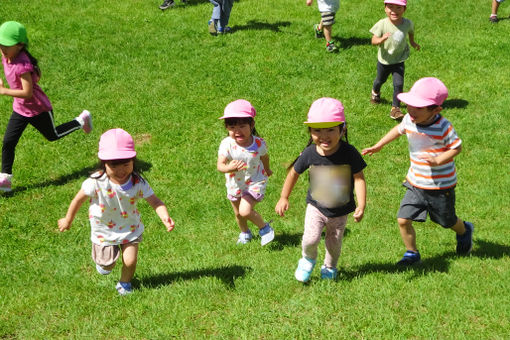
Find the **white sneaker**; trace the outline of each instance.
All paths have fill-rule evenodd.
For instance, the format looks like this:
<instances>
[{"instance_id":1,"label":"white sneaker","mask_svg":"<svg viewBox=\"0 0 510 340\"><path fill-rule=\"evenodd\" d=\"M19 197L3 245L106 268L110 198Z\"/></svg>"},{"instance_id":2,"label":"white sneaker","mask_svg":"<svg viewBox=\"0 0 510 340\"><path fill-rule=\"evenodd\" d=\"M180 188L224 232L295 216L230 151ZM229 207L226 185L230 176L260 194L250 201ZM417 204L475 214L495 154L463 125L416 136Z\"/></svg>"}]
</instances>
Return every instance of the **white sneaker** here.
<instances>
[{"instance_id":1,"label":"white sneaker","mask_svg":"<svg viewBox=\"0 0 510 340\"><path fill-rule=\"evenodd\" d=\"M93 127L92 122L92 117L90 112L86 110L83 110L79 117L83 122L82 128L86 134L88 134L92 131Z\"/></svg>"},{"instance_id":2,"label":"white sneaker","mask_svg":"<svg viewBox=\"0 0 510 340\"><path fill-rule=\"evenodd\" d=\"M275 237L273 227L272 229L269 223L266 223L266 224L263 228L259 230L259 234L261 237L261 246L263 246L267 244L273 240L274 238Z\"/></svg>"},{"instance_id":3,"label":"white sneaker","mask_svg":"<svg viewBox=\"0 0 510 340\"><path fill-rule=\"evenodd\" d=\"M316 262L316 260L313 260L306 257L304 257L299 260L297 270L296 268L295 274L295 278L299 281L305 283L309 281Z\"/></svg>"},{"instance_id":4,"label":"white sneaker","mask_svg":"<svg viewBox=\"0 0 510 340\"><path fill-rule=\"evenodd\" d=\"M130 282L121 282L119 281L116 286L116 288L119 294L123 296L130 294L133 292L132 287Z\"/></svg>"},{"instance_id":5,"label":"white sneaker","mask_svg":"<svg viewBox=\"0 0 510 340\"><path fill-rule=\"evenodd\" d=\"M13 191L12 190L12 174L0 173L0 191L7 192Z\"/></svg>"},{"instance_id":6,"label":"white sneaker","mask_svg":"<svg viewBox=\"0 0 510 340\"><path fill-rule=\"evenodd\" d=\"M96 270L97 270L99 274L104 275L109 275L111 272L111 270L107 270L100 266L101 265L96 264Z\"/></svg>"},{"instance_id":7,"label":"white sneaker","mask_svg":"<svg viewBox=\"0 0 510 340\"><path fill-rule=\"evenodd\" d=\"M239 237L236 244L246 244L250 242L253 236L252 235L251 231L248 228L248 232L241 232L239 235Z\"/></svg>"}]
</instances>

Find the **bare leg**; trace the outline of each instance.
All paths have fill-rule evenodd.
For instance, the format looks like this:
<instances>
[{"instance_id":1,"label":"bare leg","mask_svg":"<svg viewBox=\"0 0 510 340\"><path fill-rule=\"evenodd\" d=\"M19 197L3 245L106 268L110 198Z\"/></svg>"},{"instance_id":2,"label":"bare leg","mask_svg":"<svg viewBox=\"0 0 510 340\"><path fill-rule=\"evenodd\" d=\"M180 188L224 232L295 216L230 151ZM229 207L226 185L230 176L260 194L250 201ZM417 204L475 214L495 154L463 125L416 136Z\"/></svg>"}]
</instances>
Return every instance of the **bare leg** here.
<instances>
[{"instance_id":1,"label":"bare leg","mask_svg":"<svg viewBox=\"0 0 510 340\"><path fill-rule=\"evenodd\" d=\"M260 214L255 211L254 208L257 202L249 196L246 196L240 199L239 212L240 216L250 221L254 224L261 230L265 225L264 221Z\"/></svg>"},{"instance_id":2,"label":"bare leg","mask_svg":"<svg viewBox=\"0 0 510 340\"><path fill-rule=\"evenodd\" d=\"M247 218L242 216L241 215L239 211L240 204L241 200L237 200L239 201L231 201L231 205L232 205L237 223L241 231L245 233L249 230L247 223Z\"/></svg>"},{"instance_id":3,"label":"bare leg","mask_svg":"<svg viewBox=\"0 0 510 340\"><path fill-rule=\"evenodd\" d=\"M333 41L332 40L332 25L324 25L323 28L324 36L327 42ZM322 26L322 22L321 20L321 24Z\"/></svg>"},{"instance_id":4,"label":"bare leg","mask_svg":"<svg viewBox=\"0 0 510 340\"><path fill-rule=\"evenodd\" d=\"M138 243L129 243L127 244L121 245L123 266L122 268L120 282L131 282L134 275L136 269L138 249Z\"/></svg>"},{"instance_id":5,"label":"bare leg","mask_svg":"<svg viewBox=\"0 0 510 340\"><path fill-rule=\"evenodd\" d=\"M450 228L458 234L456 235L462 235L464 234L466 230L465 228L464 221L458 218L456 224Z\"/></svg>"},{"instance_id":6,"label":"bare leg","mask_svg":"<svg viewBox=\"0 0 510 340\"><path fill-rule=\"evenodd\" d=\"M414 251L412 252L417 252L416 241L416 233L412 225L412 221L407 219L399 218L398 219L398 225L399 223L401 237L407 250Z\"/></svg>"}]
</instances>

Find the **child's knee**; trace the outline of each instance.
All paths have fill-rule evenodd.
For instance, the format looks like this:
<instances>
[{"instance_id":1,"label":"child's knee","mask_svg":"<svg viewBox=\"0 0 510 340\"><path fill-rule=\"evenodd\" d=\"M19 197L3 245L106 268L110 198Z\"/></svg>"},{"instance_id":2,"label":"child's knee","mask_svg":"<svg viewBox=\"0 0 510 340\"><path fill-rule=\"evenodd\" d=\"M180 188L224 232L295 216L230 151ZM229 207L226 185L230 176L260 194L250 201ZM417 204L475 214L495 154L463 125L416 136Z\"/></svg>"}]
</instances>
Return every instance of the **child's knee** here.
<instances>
[{"instance_id":1,"label":"child's knee","mask_svg":"<svg viewBox=\"0 0 510 340\"><path fill-rule=\"evenodd\" d=\"M403 228L408 228L412 227L412 221L408 219L402 218L397 218L397 221L400 227Z\"/></svg>"}]
</instances>

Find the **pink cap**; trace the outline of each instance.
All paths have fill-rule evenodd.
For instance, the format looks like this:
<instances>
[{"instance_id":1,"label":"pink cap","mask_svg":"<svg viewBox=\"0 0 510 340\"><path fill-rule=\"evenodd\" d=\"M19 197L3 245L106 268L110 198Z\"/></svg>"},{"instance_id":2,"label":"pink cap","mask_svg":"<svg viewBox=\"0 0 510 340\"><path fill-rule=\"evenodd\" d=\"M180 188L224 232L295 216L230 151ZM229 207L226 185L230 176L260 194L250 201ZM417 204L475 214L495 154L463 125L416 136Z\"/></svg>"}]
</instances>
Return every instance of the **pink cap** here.
<instances>
[{"instance_id":1,"label":"pink cap","mask_svg":"<svg viewBox=\"0 0 510 340\"><path fill-rule=\"evenodd\" d=\"M411 106L418 107L426 107L432 105L441 105L448 96L448 91L446 87L439 79L432 77L424 77L415 82L409 92L401 93L397 95L398 99Z\"/></svg>"},{"instance_id":2,"label":"pink cap","mask_svg":"<svg viewBox=\"0 0 510 340\"><path fill-rule=\"evenodd\" d=\"M384 3L387 4L392 4L404 6L407 6L407 0L385 0Z\"/></svg>"},{"instance_id":3,"label":"pink cap","mask_svg":"<svg viewBox=\"0 0 510 340\"><path fill-rule=\"evenodd\" d=\"M134 148L134 143L133 139L129 133L122 129L116 128L107 131L101 135L99 143L99 150L98 155L99 159L104 160L109 160L128 159L136 157L136 152Z\"/></svg>"},{"instance_id":4,"label":"pink cap","mask_svg":"<svg viewBox=\"0 0 510 340\"><path fill-rule=\"evenodd\" d=\"M313 102L308 113L307 120L304 124L310 127L315 128L327 128L337 126L345 122L344 108L342 104L338 99L323 97Z\"/></svg>"},{"instance_id":5,"label":"pink cap","mask_svg":"<svg viewBox=\"0 0 510 340\"><path fill-rule=\"evenodd\" d=\"M249 101L243 99L239 99L229 103L225 108L224 115L218 119L235 118L247 118L251 117L251 118L255 117L256 113L255 109Z\"/></svg>"}]
</instances>

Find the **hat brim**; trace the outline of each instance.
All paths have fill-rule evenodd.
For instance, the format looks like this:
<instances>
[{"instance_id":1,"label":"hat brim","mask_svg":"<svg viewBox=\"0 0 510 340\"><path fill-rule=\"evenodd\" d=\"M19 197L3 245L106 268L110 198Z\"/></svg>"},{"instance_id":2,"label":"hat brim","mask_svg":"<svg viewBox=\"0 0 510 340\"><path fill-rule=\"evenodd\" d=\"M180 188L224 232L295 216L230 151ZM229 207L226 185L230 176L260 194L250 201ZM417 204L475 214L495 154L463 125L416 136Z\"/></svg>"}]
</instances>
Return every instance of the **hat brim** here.
<instances>
[{"instance_id":1,"label":"hat brim","mask_svg":"<svg viewBox=\"0 0 510 340\"><path fill-rule=\"evenodd\" d=\"M98 152L98 159L106 161L111 160L130 159L135 157L136 155L136 151L116 151L114 152Z\"/></svg>"},{"instance_id":2,"label":"hat brim","mask_svg":"<svg viewBox=\"0 0 510 340\"><path fill-rule=\"evenodd\" d=\"M0 37L0 45L6 46L8 47L16 45L18 42L15 40L10 38L4 37Z\"/></svg>"},{"instance_id":3,"label":"hat brim","mask_svg":"<svg viewBox=\"0 0 510 340\"><path fill-rule=\"evenodd\" d=\"M253 116L248 114L238 113L240 114L229 115L225 115L217 119L237 118L253 118Z\"/></svg>"},{"instance_id":4,"label":"hat brim","mask_svg":"<svg viewBox=\"0 0 510 340\"><path fill-rule=\"evenodd\" d=\"M397 95L398 99L408 105L415 107L422 108L420 107L425 107L433 105L440 105L433 102L435 101L423 99L419 97L413 95L409 93L401 93Z\"/></svg>"},{"instance_id":5,"label":"hat brim","mask_svg":"<svg viewBox=\"0 0 510 340\"><path fill-rule=\"evenodd\" d=\"M338 122L304 122L304 124L312 128L329 128L333 127L338 126L344 123L345 122L340 122L336 121Z\"/></svg>"}]
</instances>

